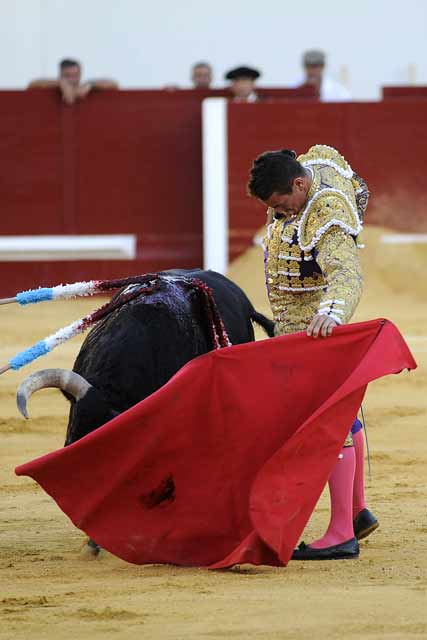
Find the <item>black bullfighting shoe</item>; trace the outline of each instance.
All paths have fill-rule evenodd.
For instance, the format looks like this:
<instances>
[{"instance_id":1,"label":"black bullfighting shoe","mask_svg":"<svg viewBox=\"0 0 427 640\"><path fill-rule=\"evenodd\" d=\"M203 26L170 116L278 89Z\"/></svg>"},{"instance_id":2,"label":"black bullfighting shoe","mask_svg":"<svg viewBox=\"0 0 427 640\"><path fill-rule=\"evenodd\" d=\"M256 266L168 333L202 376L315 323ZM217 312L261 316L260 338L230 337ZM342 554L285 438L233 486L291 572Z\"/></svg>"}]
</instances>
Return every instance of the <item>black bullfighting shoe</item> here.
<instances>
[{"instance_id":1,"label":"black bullfighting shoe","mask_svg":"<svg viewBox=\"0 0 427 640\"><path fill-rule=\"evenodd\" d=\"M295 550L292 555L292 560L334 560L356 558L359 556L359 544L355 537L345 542L321 549L313 548L303 542Z\"/></svg>"},{"instance_id":2,"label":"black bullfighting shoe","mask_svg":"<svg viewBox=\"0 0 427 640\"><path fill-rule=\"evenodd\" d=\"M379 523L375 516L366 508L361 510L353 521L353 525L355 537L360 540L368 536L375 530L379 527Z\"/></svg>"}]
</instances>

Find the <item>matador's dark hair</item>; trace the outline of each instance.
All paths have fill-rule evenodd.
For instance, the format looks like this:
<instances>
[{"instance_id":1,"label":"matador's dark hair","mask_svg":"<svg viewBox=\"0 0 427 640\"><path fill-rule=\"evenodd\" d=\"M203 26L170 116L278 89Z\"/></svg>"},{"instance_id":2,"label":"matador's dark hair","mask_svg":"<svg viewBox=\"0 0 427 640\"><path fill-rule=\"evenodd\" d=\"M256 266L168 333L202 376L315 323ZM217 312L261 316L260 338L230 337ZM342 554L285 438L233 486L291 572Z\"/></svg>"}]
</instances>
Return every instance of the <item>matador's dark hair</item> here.
<instances>
[{"instance_id":1,"label":"matador's dark hair","mask_svg":"<svg viewBox=\"0 0 427 640\"><path fill-rule=\"evenodd\" d=\"M277 151L265 152L256 158L251 169L249 181L247 187L249 195L265 201L275 192L282 194L291 193L294 179L304 175L305 171L301 164L296 160L296 152L286 149Z\"/></svg>"}]
</instances>

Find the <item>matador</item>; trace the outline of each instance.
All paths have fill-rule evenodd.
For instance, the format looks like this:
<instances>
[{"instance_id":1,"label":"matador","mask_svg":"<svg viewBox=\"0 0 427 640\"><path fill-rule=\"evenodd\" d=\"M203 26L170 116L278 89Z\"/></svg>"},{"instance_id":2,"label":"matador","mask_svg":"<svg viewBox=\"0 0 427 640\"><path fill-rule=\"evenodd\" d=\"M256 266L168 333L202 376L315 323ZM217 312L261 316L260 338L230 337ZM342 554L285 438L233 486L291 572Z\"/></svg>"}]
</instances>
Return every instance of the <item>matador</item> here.
<instances>
[{"instance_id":1,"label":"matador","mask_svg":"<svg viewBox=\"0 0 427 640\"><path fill-rule=\"evenodd\" d=\"M337 150L325 145L316 145L297 158L295 152L287 149L263 153L253 162L248 187L249 194L267 205L267 232L263 243L267 290L274 319L276 335L280 335L303 331L313 338L327 338L336 326L350 321L361 296L363 281L359 257L360 235L369 196L367 185ZM331 517L327 531L321 538L309 544L302 542L292 555L294 560L355 558L359 555L359 540L367 536L378 527L378 521L366 506L364 480L364 438L361 422L356 418L353 425L349 425L349 435L328 481L331 501Z\"/></svg>"}]
</instances>

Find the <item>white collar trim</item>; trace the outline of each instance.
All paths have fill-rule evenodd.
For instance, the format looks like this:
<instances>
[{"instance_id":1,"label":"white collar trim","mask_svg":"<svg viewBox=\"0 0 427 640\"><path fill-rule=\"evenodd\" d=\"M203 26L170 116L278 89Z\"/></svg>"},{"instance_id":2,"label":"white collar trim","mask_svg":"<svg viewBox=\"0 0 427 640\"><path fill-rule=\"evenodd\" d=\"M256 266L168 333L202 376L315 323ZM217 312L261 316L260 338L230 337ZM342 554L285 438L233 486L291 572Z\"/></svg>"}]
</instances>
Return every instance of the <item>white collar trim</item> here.
<instances>
[{"instance_id":1,"label":"white collar trim","mask_svg":"<svg viewBox=\"0 0 427 640\"><path fill-rule=\"evenodd\" d=\"M353 174L353 170L351 168L348 164L348 169L344 169L334 162L332 160L319 158L320 159L314 159L306 161L300 164L304 167L308 167L312 165L325 165L329 166L335 170L343 177L348 179L352 178Z\"/></svg>"}]
</instances>

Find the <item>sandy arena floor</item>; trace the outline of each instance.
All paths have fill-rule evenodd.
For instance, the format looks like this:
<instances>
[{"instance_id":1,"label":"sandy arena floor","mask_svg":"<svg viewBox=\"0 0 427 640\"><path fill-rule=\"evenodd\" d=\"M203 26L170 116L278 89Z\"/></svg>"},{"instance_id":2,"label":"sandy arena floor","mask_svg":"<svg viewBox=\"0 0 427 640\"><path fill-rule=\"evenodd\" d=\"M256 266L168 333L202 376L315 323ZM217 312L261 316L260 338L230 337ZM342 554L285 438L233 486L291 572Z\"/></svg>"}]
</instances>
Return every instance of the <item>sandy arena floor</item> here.
<instances>
[{"instance_id":1,"label":"sandy arena floor","mask_svg":"<svg viewBox=\"0 0 427 640\"><path fill-rule=\"evenodd\" d=\"M367 231L365 257L366 291L355 320L384 316L394 321L405 335L419 365L418 371L389 377L370 385L365 404L372 453L373 479L368 484L369 505L381 521L381 528L362 544L360 560L334 563L290 563L287 569L243 566L224 573L164 566L131 566L103 552L97 560L88 561L78 553L84 538L44 492L31 480L14 476L14 467L19 464L63 445L68 407L58 391L44 391L30 402L31 421L25 422L16 411L14 395L19 381L31 371L45 367L70 367L80 344L77 339L20 373L8 373L0 378L2 458L0 482L1 501L0 534L0 639L146 638L151 640L201 638L371 640L382 638L395 640L427 637L427 565L426 474L427 342L425 283L427 245L386 245L379 242L382 230L372 228ZM0 309L1 331L0 364L20 350L93 308L94 300L47 304L29 308L5 307ZM253 248L233 265L229 273L247 291L259 310L268 311L264 290L260 249ZM327 496L323 496L303 538L307 541L321 532L329 516Z\"/></svg>"}]
</instances>

